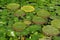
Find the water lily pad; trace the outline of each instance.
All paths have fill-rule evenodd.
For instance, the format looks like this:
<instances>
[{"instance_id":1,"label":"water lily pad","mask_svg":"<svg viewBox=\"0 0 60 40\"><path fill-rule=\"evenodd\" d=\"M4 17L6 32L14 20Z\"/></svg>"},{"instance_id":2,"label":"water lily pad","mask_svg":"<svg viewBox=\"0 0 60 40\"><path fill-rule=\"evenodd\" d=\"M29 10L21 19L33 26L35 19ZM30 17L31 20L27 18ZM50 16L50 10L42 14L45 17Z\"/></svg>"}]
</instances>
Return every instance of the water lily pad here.
<instances>
[{"instance_id":1,"label":"water lily pad","mask_svg":"<svg viewBox=\"0 0 60 40\"><path fill-rule=\"evenodd\" d=\"M27 27L25 23L21 22L16 22L18 23L13 24L13 29L16 31L21 31L25 29Z\"/></svg>"},{"instance_id":2,"label":"water lily pad","mask_svg":"<svg viewBox=\"0 0 60 40\"><path fill-rule=\"evenodd\" d=\"M32 6L28 5L21 7L21 11L22 10L26 12L32 12L36 9Z\"/></svg>"},{"instance_id":3,"label":"water lily pad","mask_svg":"<svg viewBox=\"0 0 60 40\"><path fill-rule=\"evenodd\" d=\"M19 4L15 3L9 3L8 5L7 3L7 7L6 5L7 9L14 10L18 9L20 6Z\"/></svg>"},{"instance_id":4,"label":"water lily pad","mask_svg":"<svg viewBox=\"0 0 60 40\"><path fill-rule=\"evenodd\" d=\"M44 33L49 36L59 35L57 34L59 34L59 30L56 28L52 26L48 25L46 27L45 25L42 29L43 33Z\"/></svg>"}]
</instances>

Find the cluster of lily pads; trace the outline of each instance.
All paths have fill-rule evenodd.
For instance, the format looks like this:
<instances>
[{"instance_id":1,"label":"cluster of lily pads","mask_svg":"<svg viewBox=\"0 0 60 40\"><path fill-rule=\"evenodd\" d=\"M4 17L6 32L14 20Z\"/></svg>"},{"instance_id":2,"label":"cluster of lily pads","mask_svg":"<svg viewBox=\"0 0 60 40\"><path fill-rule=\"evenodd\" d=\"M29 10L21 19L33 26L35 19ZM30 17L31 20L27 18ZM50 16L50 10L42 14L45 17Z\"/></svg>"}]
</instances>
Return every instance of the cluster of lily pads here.
<instances>
[{"instance_id":1,"label":"cluster of lily pads","mask_svg":"<svg viewBox=\"0 0 60 40\"><path fill-rule=\"evenodd\" d=\"M0 0L0 40L60 40L60 1L58 0Z\"/></svg>"}]
</instances>

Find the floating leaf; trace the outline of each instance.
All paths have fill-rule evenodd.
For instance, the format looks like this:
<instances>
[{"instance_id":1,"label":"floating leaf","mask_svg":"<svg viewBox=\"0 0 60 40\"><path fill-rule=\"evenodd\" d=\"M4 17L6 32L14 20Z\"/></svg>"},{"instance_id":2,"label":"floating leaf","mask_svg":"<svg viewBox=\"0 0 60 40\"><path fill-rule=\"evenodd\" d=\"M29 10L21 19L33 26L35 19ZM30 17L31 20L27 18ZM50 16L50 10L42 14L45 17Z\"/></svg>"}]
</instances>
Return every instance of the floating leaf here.
<instances>
[{"instance_id":1,"label":"floating leaf","mask_svg":"<svg viewBox=\"0 0 60 40\"><path fill-rule=\"evenodd\" d=\"M60 19L53 19L55 20L51 21L51 24L52 26L57 28L60 29Z\"/></svg>"},{"instance_id":2,"label":"floating leaf","mask_svg":"<svg viewBox=\"0 0 60 40\"><path fill-rule=\"evenodd\" d=\"M18 10L13 14L18 17L20 16L22 16L20 17L25 16L25 12L21 10Z\"/></svg>"},{"instance_id":3,"label":"floating leaf","mask_svg":"<svg viewBox=\"0 0 60 40\"><path fill-rule=\"evenodd\" d=\"M13 29L17 31L21 31L25 29L27 27L25 23L21 22L16 22L18 23L13 24Z\"/></svg>"},{"instance_id":4,"label":"floating leaf","mask_svg":"<svg viewBox=\"0 0 60 40\"><path fill-rule=\"evenodd\" d=\"M46 27L45 25L42 29L43 33L44 33L49 36L59 35L57 34L59 34L59 30L56 28L52 26L48 25Z\"/></svg>"},{"instance_id":5,"label":"floating leaf","mask_svg":"<svg viewBox=\"0 0 60 40\"><path fill-rule=\"evenodd\" d=\"M11 4L7 4L6 8L7 6L7 9L14 10L18 9L20 6L19 4L15 3L9 3Z\"/></svg>"},{"instance_id":6,"label":"floating leaf","mask_svg":"<svg viewBox=\"0 0 60 40\"><path fill-rule=\"evenodd\" d=\"M50 14L47 10L41 9L37 12L37 15L41 17L46 18L50 16Z\"/></svg>"},{"instance_id":7,"label":"floating leaf","mask_svg":"<svg viewBox=\"0 0 60 40\"><path fill-rule=\"evenodd\" d=\"M32 12L36 9L32 6L28 5L21 7L21 11L22 10L26 12Z\"/></svg>"},{"instance_id":8,"label":"floating leaf","mask_svg":"<svg viewBox=\"0 0 60 40\"><path fill-rule=\"evenodd\" d=\"M46 22L46 20L44 18L36 16L34 16L32 20L35 24L45 24Z\"/></svg>"}]
</instances>

